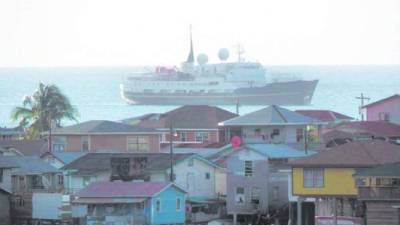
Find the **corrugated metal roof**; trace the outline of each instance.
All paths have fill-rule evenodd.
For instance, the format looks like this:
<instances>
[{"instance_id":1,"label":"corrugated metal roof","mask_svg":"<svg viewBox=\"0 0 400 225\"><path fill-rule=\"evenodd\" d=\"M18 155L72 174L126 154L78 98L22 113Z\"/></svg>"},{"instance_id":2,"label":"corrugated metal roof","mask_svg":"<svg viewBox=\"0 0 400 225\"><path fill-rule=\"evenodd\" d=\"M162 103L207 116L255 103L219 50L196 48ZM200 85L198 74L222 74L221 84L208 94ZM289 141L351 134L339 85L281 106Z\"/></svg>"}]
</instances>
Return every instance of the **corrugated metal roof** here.
<instances>
[{"instance_id":1,"label":"corrugated metal roof","mask_svg":"<svg viewBox=\"0 0 400 225\"><path fill-rule=\"evenodd\" d=\"M305 124L303 125L321 122L319 120L305 116L301 114L275 105L270 106L262 109L245 115L221 122L220 125L225 126L234 126L257 125L271 125L300 124Z\"/></svg>"},{"instance_id":2,"label":"corrugated metal roof","mask_svg":"<svg viewBox=\"0 0 400 225\"><path fill-rule=\"evenodd\" d=\"M5 157L0 157L0 165L4 163L8 163L13 165L17 168L13 171L12 175L31 175L35 174L52 173L57 173L60 171L48 163L36 156L3 156Z\"/></svg>"},{"instance_id":3,"label":"corrugated metal roof","mask_svg":"<svg viewBox=\"0 0 400 225\"><path fill-rule=\"evenodd\" d=\"M84 122L78 124L56 129L53 132L53 134L61 135L64 134L86 134L107 133L146 133L157 132L156 130L149 128L145 128L137 126L134 126L118 122L103 120L92 120Z\"/></svg>"},{"instance_id":4,"label":"corrugated metal roof","mask_svg":"<svg viewBox=\"0 0 400 225\"><path fill-rule=\"evenodd\" d=\"M299 113L306 116L317 119L321 121L328 122L333 122L339 120L351 120L355 119L353 118L337 112L329 110L295 110L295 112Z\"/></svg>"},{"instance_id":5,"label":"corrugated metal roof","mask_svg":"<svg viewBox=\"0 0 400 225\"><path fill-rule=\"evenodd\" d=\"M246 144L249 148L253 149L269 158L291 158L306 157L312 155L316 153L317 152L308 150L306 155L305 151L296 149L288 145L284 144Z\"/></svg>"},{"instance_id":6,"label":"corrugated metal roof","mask_svg":"<svg viewBox=\"0 0 400 225\"><path fill-rule=\"evenodd\" d=\"M355 176L359 176L378 177L400 177L400 162L396 162L396 163L387 164L380 166L372 168L358 170Z\"/></svg>"},{"instance_id":7,"label":"corrugated metal roof","mask_svg":"<svg viewBox=\"0 0 400 225\"><path fill-rule=\"evenodd\" d=\"M334 147L329 150L323 151L309 157L297 159L289 163L295 167L312 167L316 166L321 167L348 167L352 168L369 167L380 165L387 163L398 162L400 161L400 146L392 144L391 143L379 140L375 140L371 141L355 141Z\"/></svg>"},{"instance_id":8,"label":"corrugated metal roof","mask_svg":"<svg viewBox=\"0 0 400 225\"><path fill-rule=\"evenodd\" d=\"M89 184L86 188L82 189L77 195L78 197L87 198L108 198L115 197L119 198L126 197L150 197L166 188L173 184L168 182L94 182Z\"/></svg>"}]
</instances>

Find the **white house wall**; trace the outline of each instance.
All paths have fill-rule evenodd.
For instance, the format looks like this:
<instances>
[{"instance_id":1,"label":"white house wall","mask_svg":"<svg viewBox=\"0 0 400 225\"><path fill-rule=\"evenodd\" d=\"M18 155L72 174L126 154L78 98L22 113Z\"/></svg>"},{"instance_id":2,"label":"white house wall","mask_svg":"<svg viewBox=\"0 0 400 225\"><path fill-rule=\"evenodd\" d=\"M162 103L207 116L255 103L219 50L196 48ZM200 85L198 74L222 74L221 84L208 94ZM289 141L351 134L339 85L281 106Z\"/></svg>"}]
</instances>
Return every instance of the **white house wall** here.
<instances>
[{"instance_id":1,"label":"white house wall","mask_svg":"<svg viewBox=\"0 0 400 225\"><path fill-rule=\"evenodd\" d=\"M190 160L186 160L174 166L174 171L176 178L175 183L186 190L188 193L189 197L197 196L208 197L215 197L216 192L215 191L215 167L212 166L198 159L194 158L193 162L193 166L189 166L188 161ZM210 173L210 179L206 179L206 173Z\"/></svg>"},{"instance_id":2,"label":"white house wall","mask_svg":"<svg viewBox=\"0 0 400 225\"><path fill-rule=\"evenodd\" d=\"M1 183L0 181L0 186L3 190L4 189L8 191L11 191L12 189L12 182L11 173L12 169L8 169L4 168L3 171L3 179Z\"/></svg>"},{"instance_id":3,"label":"white house wall","mask_svg":"<svg viewBox=\"0 0 400 225\"><path fill-rule=\"evenodd\" d=\"M59 219L60 211L60 209L62 205L62 194L58 193L33 193L32 200L32 218L39 219Z\"/></svg>"}]
</instances>

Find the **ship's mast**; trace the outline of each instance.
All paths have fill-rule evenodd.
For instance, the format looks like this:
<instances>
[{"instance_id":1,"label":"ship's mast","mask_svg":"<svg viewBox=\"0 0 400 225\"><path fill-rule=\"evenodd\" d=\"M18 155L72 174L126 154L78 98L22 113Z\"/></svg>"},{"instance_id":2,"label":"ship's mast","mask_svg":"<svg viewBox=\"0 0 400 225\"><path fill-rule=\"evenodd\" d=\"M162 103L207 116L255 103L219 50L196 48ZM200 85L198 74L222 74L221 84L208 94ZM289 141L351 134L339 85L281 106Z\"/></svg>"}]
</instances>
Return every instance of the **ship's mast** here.
<instances>
[{"instance_id":1,"label":"ship's mast","mask_svg":"<svg viewBox=\"0 0 400 225\"><path fill-rule=\"evenodd\" d=\"M194 53L193 49L192 34L192 27L190 24L190 50L186 63L188 63L193 64L194 62Z\"/></svg>"}]
</instances>

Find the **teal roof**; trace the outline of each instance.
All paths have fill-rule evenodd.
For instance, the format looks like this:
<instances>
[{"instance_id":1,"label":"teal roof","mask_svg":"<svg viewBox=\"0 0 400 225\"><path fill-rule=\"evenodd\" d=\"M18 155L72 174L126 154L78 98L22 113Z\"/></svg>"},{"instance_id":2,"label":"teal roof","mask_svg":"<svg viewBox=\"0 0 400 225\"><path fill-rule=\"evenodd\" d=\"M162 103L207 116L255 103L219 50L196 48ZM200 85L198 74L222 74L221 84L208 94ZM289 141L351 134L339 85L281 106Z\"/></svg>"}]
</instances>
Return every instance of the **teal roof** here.
<instances>
[{"instance_id":1,"label":"teal roof","mask_svg":"<svg viewBox=\"0 0 400 225\"><path fill-rule=\"evenodd\" d=\"M296 149L288 145L284 144L246 144L245 146L254 150L268 157L269 158L289 158L306 157L314 154L317 152L308 150L306 155L305 151Z\"/></svg>"},{"instance_id":2,"label":"teal roof","mask_svg":"<svg viewBox=\"0 0 400 225\"><path fill-rule=\"evenodd\" d=\"M355 176L357 176L364 177L362 176L369 177L400 177L400 162L395 162L397 163L384 164L384 165L372 168L358 170Z\"/></svg>"}]
</instances>

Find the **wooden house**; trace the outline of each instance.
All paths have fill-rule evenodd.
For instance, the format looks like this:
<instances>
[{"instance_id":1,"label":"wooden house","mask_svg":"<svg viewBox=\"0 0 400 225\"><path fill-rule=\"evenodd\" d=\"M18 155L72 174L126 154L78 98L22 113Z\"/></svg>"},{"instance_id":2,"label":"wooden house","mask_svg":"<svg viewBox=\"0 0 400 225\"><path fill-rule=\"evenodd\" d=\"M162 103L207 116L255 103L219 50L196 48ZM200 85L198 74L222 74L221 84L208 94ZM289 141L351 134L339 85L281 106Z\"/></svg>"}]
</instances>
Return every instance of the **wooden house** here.
<instances>
[{"instance_id":1,"label":"wooden house","mask_svg":"<svg viewBox=\"0 0 400 225\"><path fill-rule=\"evenodd\" d=\"M381 166L360 170L354 175L358 191L358 199L364 202L365 208L365 225L378 225L382 224L389 225L396 225L400 224L400 162L387 164Z\"/></svg>"},{"instance_id":2,"label":"wooden house","mask_svg":"<svg viewBox=\"0 0 400 225\"><path fill-rule=\"evenodd\" d=\"M293 195L298 196L298 224L308 224L313 223L314 214L320 216L330 216L334 214L342 216L362 216L360 209L360 202L357 201L358 193L357 187L353 176L358 169L369 168L387 163L400 161L400 146L379 140L371 141L356 141L341 145L308 157L297 159L288 163L292 166L292 187ZM315 208L308 210L308 213L302 211L302 200L308 197L315 198Z\"/></svg>"},{"instance_id":3,"label":"wooden house","mask_svg":"<svg viewBox=\"0 0 400 225\"><path fill-rule=\"evenodd\" d=\"M52 151L84 151L93 152L107 150L114 150L117 152L160 152L160 136L161 132L154 129L137 127L118 122L102 120L92 120L77 124L60 128L58 128L52 131Z\"/></svg>"},{"instance_id":4,"label":"wooden house","mask_svg":"<svg viewBox=\"0 0 400 225\"><path fill-rule=\"evenodd\" d=\"M164 182L95 182L80 191L77 195L78 198L73 201L74 207L78 208L76 216L84 217L86 224L113 223L117 223L121 225L128 225L132 224L139 225L174 224L185 224L185 208L186 192L178 186L172 183Z\"/></svg>"}]
</instances>

